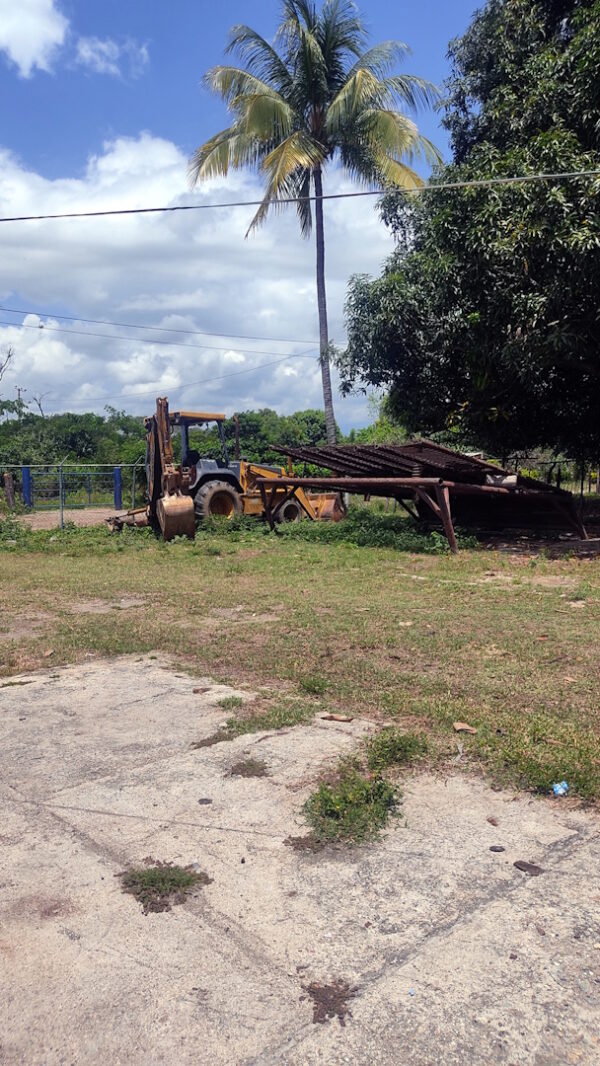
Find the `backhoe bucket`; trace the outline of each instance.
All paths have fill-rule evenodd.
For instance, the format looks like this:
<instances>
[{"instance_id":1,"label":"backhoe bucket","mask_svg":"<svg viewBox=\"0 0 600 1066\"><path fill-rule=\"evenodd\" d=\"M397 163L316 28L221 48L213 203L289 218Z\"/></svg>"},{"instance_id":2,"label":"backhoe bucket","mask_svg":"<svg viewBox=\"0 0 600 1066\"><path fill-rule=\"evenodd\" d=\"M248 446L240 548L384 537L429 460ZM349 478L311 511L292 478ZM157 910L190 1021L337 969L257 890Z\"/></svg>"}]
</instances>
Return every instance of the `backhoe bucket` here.
<instances>
[{"instance_id":1,"label":"backhoe bucket","mask_svg":"<svg viewBox=\"0 0 600 1066\"><path fill-rule=\"evenodd\" d=\"M343 499L341 493L307 493L308 498L316 512L318 521L329 521L338 522L346 516L347 510Z\"/></svg>"},{"instance_id":2,"label":"backhoe bucket","mask_svg":"<svg viewBox=\"0 0 600 1066\"><path fill-rule=\"evenodd\" d=\"M177 536L186 536L193 539L195 535L195 514L193 497L173 494L158 498L156 505L156 513L164 540L168 541Z\"/></svg>"}]
</instances>

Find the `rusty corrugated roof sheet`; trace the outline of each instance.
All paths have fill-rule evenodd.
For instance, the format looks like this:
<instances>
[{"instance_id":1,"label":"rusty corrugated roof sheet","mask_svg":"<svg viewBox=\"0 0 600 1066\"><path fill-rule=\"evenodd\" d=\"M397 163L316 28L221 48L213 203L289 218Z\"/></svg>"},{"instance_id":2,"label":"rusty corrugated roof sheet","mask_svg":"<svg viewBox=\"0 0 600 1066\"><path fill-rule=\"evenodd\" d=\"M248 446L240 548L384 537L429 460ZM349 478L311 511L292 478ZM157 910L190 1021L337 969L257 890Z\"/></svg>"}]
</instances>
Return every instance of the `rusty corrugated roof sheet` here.
<instances>
[{"instance_id":1,"label":"rusty corrugated roof sheet","mask_svg":"<svg viewBox=\"0 0 600 1066\"><path fill-rule=\"evenodd\" d=\"M476 484L484 484L487 474L503 475L509 473L498 466L451 450L426 439L422 439L400 445L366 445L362 444L284 447L276 449L297 461L311 463L345 476L384 477L441 477L451 480Z\"/></svg>"}]
</instances>

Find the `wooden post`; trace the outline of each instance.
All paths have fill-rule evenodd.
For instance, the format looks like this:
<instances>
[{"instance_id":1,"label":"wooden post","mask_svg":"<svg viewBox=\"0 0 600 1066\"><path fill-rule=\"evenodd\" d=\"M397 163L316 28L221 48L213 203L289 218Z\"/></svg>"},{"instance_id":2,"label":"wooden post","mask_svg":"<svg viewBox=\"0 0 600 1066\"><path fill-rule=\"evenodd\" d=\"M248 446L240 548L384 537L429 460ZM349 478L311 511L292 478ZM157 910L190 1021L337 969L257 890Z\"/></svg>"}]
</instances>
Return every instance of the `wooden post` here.
<instances>
[{"instance_id":1,"label":"wooden post","mask_svg":"<svg viewBox=\"0 0 600 1066\"><path fill-rule=\"evenodd\" d=\"M447 487L441 485L435 487L437 500L445 533L452 553L458 553L458 548L451 516L449 491Z\"/></svg>"},{"instance_id":2,"label":"wooden post","mask_svg":"<svg viewBox=\"0 0 600 1066\"><path fill-rule=\"evenodd\" d=\"M442 523L443 527L450 549L453 554L458 554L458 548L451 517L449 502L449 493L446 486L439 485L435 485L435 490L437 498L437 503L424 488L415 487L415 495L428 505L436 516Z\"/></svg>"},{"instance_id":3,"label":"wooden post","mask_svg":"<svg viewBox=\"0 0 600 1066\"><path fill-rule=\"evenodd\" d=\"M14 507L15 502L14 485L14 481L12 473L8 472L4 472L4 489L8 507L12 510Z\"/></svg>"}]
</instances>

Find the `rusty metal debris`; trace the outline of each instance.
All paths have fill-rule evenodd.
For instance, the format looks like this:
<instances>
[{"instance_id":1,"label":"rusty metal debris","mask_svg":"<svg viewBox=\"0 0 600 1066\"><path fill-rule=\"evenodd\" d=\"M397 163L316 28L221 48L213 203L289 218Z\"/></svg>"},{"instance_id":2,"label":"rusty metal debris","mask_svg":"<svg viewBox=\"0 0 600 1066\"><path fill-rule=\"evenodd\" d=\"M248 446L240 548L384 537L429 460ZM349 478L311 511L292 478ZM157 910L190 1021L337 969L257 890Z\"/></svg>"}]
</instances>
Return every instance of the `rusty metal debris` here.
<instances>
[{"instance_id":1,"label":"rusty metal debris","mask_svg":"<svg viewBox=\"0 0 600 1066\"><path fill-rule=\"evenodd\" d=\"M303 477L283 476L276 479L277 496L274 483L258 477L265 516L273 529L275 503L281 507L281 489L285 489L284 501L292 501L299 492L328 490L395 499L412 517L433 519L441 524L452 552L457 551L454 522L468 528L503 530L507 528L527 528L575 532L581 539L588 539L572 494L542 481L514 473L478 458L453 451L426 438L402 445L368 445L282 446L277 449L292 460L311 464L330 472L326 475Z\"/></svg>"}]
</instances>

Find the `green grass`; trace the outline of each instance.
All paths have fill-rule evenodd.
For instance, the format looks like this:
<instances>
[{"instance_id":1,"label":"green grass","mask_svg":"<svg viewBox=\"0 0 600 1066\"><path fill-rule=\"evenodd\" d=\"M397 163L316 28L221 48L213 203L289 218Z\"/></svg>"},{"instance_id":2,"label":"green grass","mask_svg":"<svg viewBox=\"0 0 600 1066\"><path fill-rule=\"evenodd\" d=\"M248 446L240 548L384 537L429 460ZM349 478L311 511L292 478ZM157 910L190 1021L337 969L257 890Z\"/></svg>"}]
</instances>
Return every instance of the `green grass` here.
<instances>
[{"instance_id":1,"label":"green grass","mask_svg":"<svg viewBox=\"0 0 600 1066\"><path fill-rule=\"evenodd\" d=\"M428 745L426 736L422 733L405 732L397 727L387 727L373 737L368 739L366 746L366 755L367 765L370 770L379 771L392 766L406 766L423 757L427 753Z\"/></svg>"},{"instance_id":2,"label":"green grass","mask_svg":"<svg viewBox=\"0 0 600 1066\"><path fill-rule=\"evenodd\" d=\"M232 739L242 735L265 731L274 731L307 723L313 717L318 708L314 705L299 701L283 701L263 712L252 714L246 717L232 717L227 721L223 731L226 735L226 739Z\"/></svg>"},{"instance_id":3,"label":"green grass","mask_svg":"<svg viewBox=\"0 0 600 1066\"><path fill-rule=\"evenodd\" d=\"M315 523L305 521L283 525L278 531L281 536L296 540L327 544L348 543L364 547L382 547L429 554L444 554L449 551L445 537L438 531L429 532L413 521L400 515L383 515L365 507L351 507L346 518L337 523ZM477 544L476 540L458 532L457 539L461 546L475 548Z\"/></svg>"},{"instance_id":4,"label":"green grass","mask_svg":"<svg viewBox=\"0 0 600 1066\"><path fill-rule=\"evenodd\" d=\"M355 544L339 527L301 523L299 527L333 533L272 536L256 521L203 526L195 541L160 542L147 530L74 529L33 533L16 520L0 521L0 591L3 603L0 646L0 678L86 660L89 655L168 654L191 674L263 694L257 703L225 708L230 715L221 739L258 731L304 725L321 709L372 719L405 734L425 735L428 743L427 765L439 765L455 773L482 772L503 783L547 793L554 780L567 779L572 794L595 800L600 799L600 676L596 656L600 640L600 560L532 558L484 550L463 550L458 556L427 550ZM92 598L113 602L127 595L140 598L142 606L109 614L77 614L73 607ZM373 540L388 538L390 521L403 523L399 516L367 514ZM459 718L477 728L477 735L455 734L452 723ZM399 529L413 536L411 522Z\"/></svg>"},{"instance_id":5,"label":"green grass","mask_svg":"<svg viewBox=\"0 0 600 1066\"><path fill-rule=\"evenodd\" d=\"M233 695L231 696L224 697L218 701L218 706L226 711L231 711L239 709L243 706L243 701L242 697Z\"/></svg>"},{"instance_id":6,"label":"green grass","mask_svg":"<svg viewBox=\"0 0 600 1066\"><path fill-rule=\"evenodd\" d=\"M183 867L166 863L157 863L146 867L129 869L121 874L122 889L126 893L134 895L142 906L144 913L170 910L173 904L181 904L197 886L210 884L212 879L206 874L188 867Z\"/></svg>"},{"instance_id":7,"label":"green grass","mask_svg":"<svg viewBox=\"0 0 600 1066\"><path fill-rule=\"evenodd\" d=\"M360 843L375 839L397 807L399 797L396 789L379 774L371 778L366 777L352 764L342 765L337 779L334 784L322 783L306 802L303 810L315 840L322 844L336 842L347 844Z\"/></svg>"}]
</instances>

